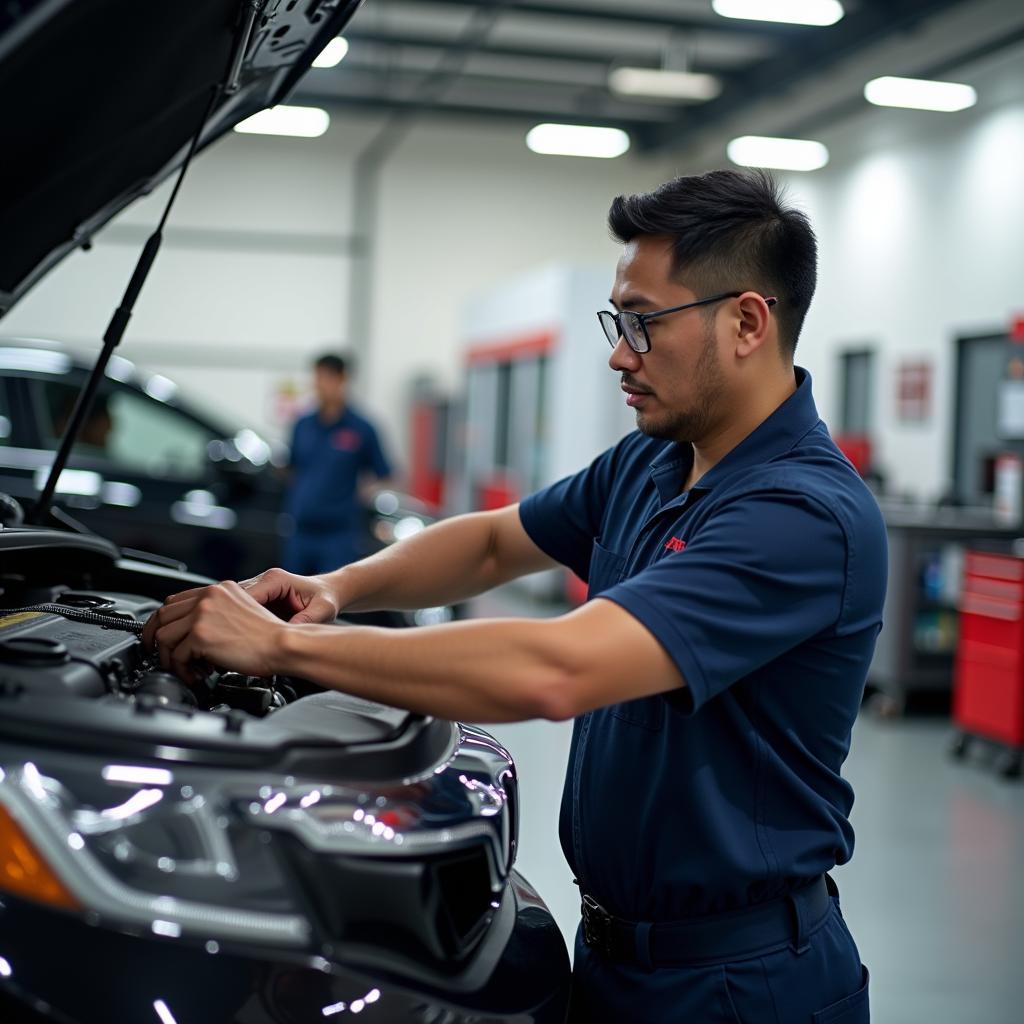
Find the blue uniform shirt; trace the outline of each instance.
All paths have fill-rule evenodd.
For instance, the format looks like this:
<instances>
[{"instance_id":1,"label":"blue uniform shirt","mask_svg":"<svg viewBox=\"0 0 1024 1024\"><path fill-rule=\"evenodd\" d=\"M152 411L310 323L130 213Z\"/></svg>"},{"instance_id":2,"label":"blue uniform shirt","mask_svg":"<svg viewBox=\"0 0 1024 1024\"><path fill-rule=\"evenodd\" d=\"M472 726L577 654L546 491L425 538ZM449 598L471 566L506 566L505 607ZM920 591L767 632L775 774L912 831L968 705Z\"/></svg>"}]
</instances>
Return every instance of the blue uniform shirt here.
<instances>
[{"instance_id":1,"label":"blue uniform shirt","mask_svg":"<svg viewBox=\"0 0 1024 1024\"><path fill-rule=\"evenodd\" d=\"M686 683L685 688L588 712L575 721L560 822L562 847L582 887L614 914L631 920L671 920L739 908L792 890L852 855L852 789L840 776L881 619L887 571L886 534L877 504L818 418L807 373L797 369L797 392L688 491L682 490L692 465L692 448L632 433L586 468L523 501L520 512L524 528L539 547L589 582L589 594L616 602L646 626L673 659Z\"/></svg>"},{"instance_id":2,"label":"blue uniform shirt","mask_svg":"<svg viewBox=\"0 0 1024 1024\"><path fill-rule=\"evenodd\" d=\"M340 417L331 423L323 423L316 412L304 416L296 422L293 432L290 461L292 478L287 497L287 509L294 518L298 531L347 532L358 530L360 523L360 508L357 492L359 476L368 471L379 477L389 477L391 470L373 425L347 406Z\"/></svg>"}]
</instances>

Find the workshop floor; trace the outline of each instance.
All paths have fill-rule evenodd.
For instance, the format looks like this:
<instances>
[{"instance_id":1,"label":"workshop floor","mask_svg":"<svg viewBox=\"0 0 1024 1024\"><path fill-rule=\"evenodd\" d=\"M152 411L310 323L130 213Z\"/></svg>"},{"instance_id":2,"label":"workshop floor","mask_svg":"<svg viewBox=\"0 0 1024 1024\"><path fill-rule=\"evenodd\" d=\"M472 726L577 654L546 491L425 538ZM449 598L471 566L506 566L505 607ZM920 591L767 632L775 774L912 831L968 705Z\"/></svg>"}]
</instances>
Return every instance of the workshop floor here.
<instances>
[{"instance_id":1,"label":"workshop floor","mask_svg":"<svg viewBox=\"0 0 1024 1024\"><path fill-rule=\"evenodd\" d=\"M858 841L852 862L834 873L842 894L844 913L872 975L872 1017L884 1024L1011 1024L1024 1018L1024 783L999 780L979 757L957 764L946 755L952 729L946 721L934 719L881 720L864 713L857 724L845 773L856 790L852 819ZM515 756L520 773L523 813L518 866L545 898L569 940L578 919L578 896L558 847L557 814L570 731L569 724L536 722L490 728ZM474 603L475 615L555 615L559 609L536 604L507 589Z\"/></svg>"}]
</instances>

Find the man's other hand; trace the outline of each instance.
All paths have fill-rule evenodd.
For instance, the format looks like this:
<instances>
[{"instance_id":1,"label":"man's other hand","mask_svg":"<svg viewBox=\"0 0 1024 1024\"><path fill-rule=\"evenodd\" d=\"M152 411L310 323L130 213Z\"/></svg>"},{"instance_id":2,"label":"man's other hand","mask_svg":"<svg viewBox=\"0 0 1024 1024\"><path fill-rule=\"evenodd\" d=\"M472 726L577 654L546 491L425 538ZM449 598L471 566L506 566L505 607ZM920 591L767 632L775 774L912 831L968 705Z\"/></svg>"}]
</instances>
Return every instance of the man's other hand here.
<instances>
[{"instance_id":1,"label":"man's other hand","mask_svg":"<svg viewBox=\"0 0 1024 1024\"><path fill-rule=\"evenodd\" d=\"M266 607L280 618L291 623L329 623L334 621L340 609L338 597L324 577L296 575L279 568L272 568L248 580L241 581L240 585L255 601Z\"/></svg>"}]
</instances>

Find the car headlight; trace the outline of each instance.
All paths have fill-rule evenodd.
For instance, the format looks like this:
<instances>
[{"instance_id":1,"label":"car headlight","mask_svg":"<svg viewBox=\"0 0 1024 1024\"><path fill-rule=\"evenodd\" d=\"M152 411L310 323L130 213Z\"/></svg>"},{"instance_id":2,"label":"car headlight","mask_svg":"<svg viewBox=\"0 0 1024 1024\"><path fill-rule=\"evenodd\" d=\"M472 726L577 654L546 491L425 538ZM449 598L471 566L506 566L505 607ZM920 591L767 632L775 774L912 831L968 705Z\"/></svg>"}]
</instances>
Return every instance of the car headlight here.
<instances>
[{"instance_id":1,"label":"car headlight","mask_svg":"<svg viewBox=\"0 0 1024 1024\"><path fill-rule=\"evenodd\" d=\"M99 923L171 937L236 940L281 948L338 948L338 943L379 944L384 934L420 959L436 962L462 959L473 947L501 899L514 841L514 778L509 772L498 779L474 751L490 752L468 728L462 734L465 751L424 779L368 787L308 782L268 772L255 782L252 771L216 771L193 765L112 764L81 754L37 750L20 758L9 748L0 764L0 891L82 914Z\"/></svg>"},{"instance_id":2,"label":"car headlight","mask_svg":"<svg viewBox=\"0 0 1024 1024\"><path fill-rule=\"evenodd\" d=\"M263 831L250 829L223 793L211 788L198 771L97 764L94 760L61 754L19 763L6 763L0 770L0 806L8 816L8 837L0 846L0 888L44 902L175 937L185 932L208 938L227 938L290 946L307 945L311 927L289 894L290 887Z\"/></svg>"}]
</instances>

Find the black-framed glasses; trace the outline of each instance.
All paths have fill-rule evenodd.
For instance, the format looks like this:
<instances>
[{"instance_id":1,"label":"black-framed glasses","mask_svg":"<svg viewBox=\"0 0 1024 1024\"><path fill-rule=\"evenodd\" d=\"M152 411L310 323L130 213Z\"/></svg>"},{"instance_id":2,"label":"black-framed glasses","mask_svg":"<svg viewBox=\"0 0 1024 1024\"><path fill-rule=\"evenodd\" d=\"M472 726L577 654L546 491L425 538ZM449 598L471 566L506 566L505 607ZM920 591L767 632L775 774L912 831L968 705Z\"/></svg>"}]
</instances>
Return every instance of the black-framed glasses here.
<instances>
[{"instance_id":1,"label":"black-framed glasses","mask_svg":"<svg viewBox=\"0 0 1024 1024\"><path fill-rule=\"evenodd\" d=\"M709 297L678 306L642 313L627 311L614 312L607 310L598 311L597 316L610 345L614 348L617 344L620 337L638 354L650 352L651 342L646 325L648 321L669 314L741 296L743 291L733 291ZM765 302L770 308L777 303L777 297L766 297Z\"/></svg>"}]
</instances>

